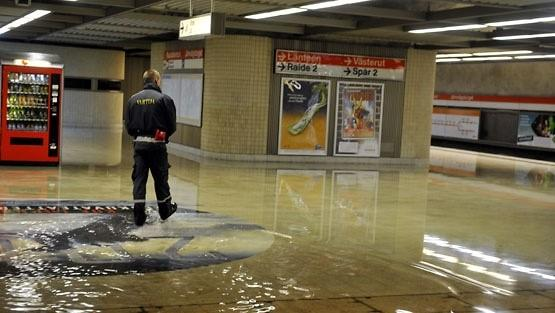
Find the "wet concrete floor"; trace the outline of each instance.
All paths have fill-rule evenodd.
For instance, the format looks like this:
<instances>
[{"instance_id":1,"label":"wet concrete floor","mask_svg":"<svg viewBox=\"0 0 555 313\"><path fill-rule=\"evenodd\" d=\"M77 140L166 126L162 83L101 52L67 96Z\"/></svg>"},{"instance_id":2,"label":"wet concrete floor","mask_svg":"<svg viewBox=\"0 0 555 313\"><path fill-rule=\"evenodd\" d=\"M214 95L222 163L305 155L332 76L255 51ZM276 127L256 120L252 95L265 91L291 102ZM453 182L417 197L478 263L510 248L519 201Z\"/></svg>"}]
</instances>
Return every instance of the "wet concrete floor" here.
<instances>
[{"instance_id":1,"label":"wet concrete floor","mask_svg":"<svg viewBox=\"0 0 555 313\"><path fill-rule=\"evenodd\" d=\"M178 213L163 224L157 217L154 202L148 224L139 229L133 225L130 210L131 188L129 159L117 167L65 166L58 168L22 167L0 167L0 284L0 312L395 312L494 312L555 313L555 165L509 160L433 148L430 169L357 166L330 168L307 167L219 162L196 162L174 156L170 157L172 194L180 206ZM155 200L152 179L149 183L149 200Z\"/></svg>"}]
</instances>

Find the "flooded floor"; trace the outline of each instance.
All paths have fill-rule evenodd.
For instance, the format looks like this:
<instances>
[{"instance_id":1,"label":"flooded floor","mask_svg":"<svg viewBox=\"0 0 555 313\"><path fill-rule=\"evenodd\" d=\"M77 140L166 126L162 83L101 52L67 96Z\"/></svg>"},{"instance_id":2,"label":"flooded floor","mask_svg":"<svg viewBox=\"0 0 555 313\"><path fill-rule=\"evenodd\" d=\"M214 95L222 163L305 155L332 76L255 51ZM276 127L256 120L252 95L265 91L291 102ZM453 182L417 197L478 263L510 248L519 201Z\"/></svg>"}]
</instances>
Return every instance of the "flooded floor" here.
<instances>
[{"instance_id":1,"label":"flooded floor","mask_svg":"<svg viewBox=\"0 0 555 313\"><path fill-rule=\"evenodd\" d=\"M430 170L414 169L355 167L292 169L285 164L275 165L216 162L195 162L171 155L170 183L173 196L180 206L178 213L165 222L159 222L154 206L146 226L137 229L132 223L131 203L130 157L119 167L88 167L66 166L60 168L0 167L0 287L0 312L390 312L394 313L475 312L554 313L555 307L555 166L545 163L532 163L438 149L432 149ZM148 191L149 200L155 200L151 179Z\"/></svg>"}]
</instances>

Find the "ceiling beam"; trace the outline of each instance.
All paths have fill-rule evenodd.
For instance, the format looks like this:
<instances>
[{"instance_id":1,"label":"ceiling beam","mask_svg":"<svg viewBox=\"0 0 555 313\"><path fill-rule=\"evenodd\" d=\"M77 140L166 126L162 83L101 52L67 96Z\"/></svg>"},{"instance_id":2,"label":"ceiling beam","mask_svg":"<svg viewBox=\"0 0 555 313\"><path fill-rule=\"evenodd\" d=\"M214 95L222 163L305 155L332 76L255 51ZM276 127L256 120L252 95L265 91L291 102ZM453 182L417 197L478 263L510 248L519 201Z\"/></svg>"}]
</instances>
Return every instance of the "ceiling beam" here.
<instances>
[{"instance_id":1,"label":"ceiling beam","mask_svg":"<svg viewBox=\"0 0 555 313\"><path fill-rule=\"evenodd\" d=\"M370 17L402 20L411 21L425 21L427 16L423 13L400 10L388 9L375 7L356 5L348 5L344 6L335 7L320 9L319 11L327 12L337 14L344 14L349 15Z\"/></svg>"},{"instance_id":2,"label":"ceiling beam","mask_svg":"<svg viewBox=\"0 0 555 313\"><path fill-rule=\"evenodd\" d=\"M83 18L79 16L59 14L50 14L44 16L39 20L44 21L59 22L75 24L79 24L83 22ZM13 18L10 20L14 20L27 14L32 12L32 10L26 8L16 7L0 6L0 16L10 16Z\"/></svg>"},{"instance_id":3,"label":"ceiling beam","mask_svg":"<svg viewBox=\"0 0 555 313\"><path fill-rule=\"evenodd\" d=\"M97 23L93 25L89 24L90 25L79 26L74 29L81 30L92 30L110 32L114 31L116 32L134 34L139 34L154 35L158 34L163 30L145 27L134 27L126 26L108 25Z\"/></svg>"},{"instance_id":4,"label":"ceiling beam","mask_svg":"<svg viewBox=\"0 0 555 313\"><path fill-rule=\"evenodd\" d=\"M338 19L319 17L312 16L306 15L293 14L291 15L287 15L275 17L267 19L269 21L302 25L314 26L331 27L341 29L356 29L356 22L352 20L342 19Z\"/></svg>"},{"instance_id":5,"label":"ceiling beam","mask_svg":"<svg viewBox=\"0 0 555 313\"><path fill-rule=\"evenodd\" d=\"M113 8L105 10L105 16L84 21L79 26L82 26L91 23L96 23L111 17L117 16L137 10L147 8L152 5L162 2L162 0L134 0L134 8ZM64 30L68 30L78 26L73 26ZM40 37L36 40L41 40L42 38ZM51 33L56 34L57 32Z\"/></svg>"},{"instance_id":6,"label":"ceiling beam","mask_svg":"<svg viewBox=\"0 0 555 313\"><path fill-rule=\"evenodd\" d=\"M62 5L54 4L49 4L34 2L32 2L31 6L24 9L29 12L38 9L51 11L55 13L74 15L87 16L102 17L106 15L105 9L88 7L78 6L67 4ZM12 8L22 8L20 7L16 7L14 1L1 0L0 5L5 7Z\"/></svg>"},{"instance_id":7,"label":"ceiling beam","mask_svg":"<svg viewBox=\"0 0 555 313\"><path fill-rule=\"evenodd\" d=\"M226 20L225 24L226 28L233 29L249 30L253 31L268 32L273 32L289 34L302 35L305 33L305 27L296 25L287 25L272 23L253 22L250 20L244 19L246 20Z\"/></svg>"},{"instance_id":8,"label":"ceiling beam","mask_svg":"<svg viewBox=\"0 0 555 313\"><path fill-rule=\"evenodd\" d=\"M108 1L102 0L79 0L78 3L83 4L88 4L92 5L116 7L125 8L134 8L135 6L135 1L133 0L112 0Z\"/></svg>"},{"instance_id":9,"label":"ceiling beam","mask_svg":"<svg viewBox=\"0 0 555 313\"><path fill-rule=\"evenodd\" d=\"M135 34L116 32L112 31L110 32L94 30L82 30L72 29L74 30L62 32L64 33L61 34L79 35L88 36L92 36L107 37L112 38L129 39L133 39L144 36L144 35L139 34Z\"/></svg>"},{"instance_id":10,"label":"ceiling beam","mask_svg":"<svg viewBox=\"0 0 555 313\"><path fill-rule=\"evenodd\" d=\"M543 11L543 10L555 8L555 2L550 2L541 4L524 6L517 9L509 9L477 6L433 12L428 13L427 21L463 20L461 19L479 18L508 15L513 14L522 14L535 11Z\"/></svg>"}]
</instances>

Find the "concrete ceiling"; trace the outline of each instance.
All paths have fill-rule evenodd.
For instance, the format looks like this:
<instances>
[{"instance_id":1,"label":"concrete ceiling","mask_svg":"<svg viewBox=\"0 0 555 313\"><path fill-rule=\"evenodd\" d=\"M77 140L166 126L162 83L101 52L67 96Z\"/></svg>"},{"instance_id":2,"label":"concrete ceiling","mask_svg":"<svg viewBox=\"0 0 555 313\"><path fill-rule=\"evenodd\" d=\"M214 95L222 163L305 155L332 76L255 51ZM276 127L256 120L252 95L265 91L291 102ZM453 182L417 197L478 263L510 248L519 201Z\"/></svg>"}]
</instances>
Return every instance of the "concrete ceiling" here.
<instances>
[{"instance_id":1,"label":"concrete ceiling","mask_svg":"<svg viewBox=\"0 0 555 313\"><path fill-rule=\"evenodd\" d=\"M443 51L474 51L498 49L530 49L540 52L555 53L555 38L509 41L495 41L492 37L507 34L555 33L555 22L505 27L490 27L474 31L458 31L428 34L413 34L406 31L416 28L450 26L473 23L481 23L537 17L555 16L555 1L551 0L377 0L261 20L244 19L245 15L299 6L322 1L297 0L208 0L191 0L193 15L211 12L211 6L214 12L226 13L226 33L263 34L289 38L323 40L402 46L415 46ZM62 0L33 0L30 6L17 6L14 0L0 0L0 26L8 23L37 9L52 10L52 14L1 35L0 41L21 41L121 48L128 50L148 50L151 41L176 39L179 21L189 16L190 0L113 0L109 1L91 0L66 1Z\"/></svg>"}]
</instances>

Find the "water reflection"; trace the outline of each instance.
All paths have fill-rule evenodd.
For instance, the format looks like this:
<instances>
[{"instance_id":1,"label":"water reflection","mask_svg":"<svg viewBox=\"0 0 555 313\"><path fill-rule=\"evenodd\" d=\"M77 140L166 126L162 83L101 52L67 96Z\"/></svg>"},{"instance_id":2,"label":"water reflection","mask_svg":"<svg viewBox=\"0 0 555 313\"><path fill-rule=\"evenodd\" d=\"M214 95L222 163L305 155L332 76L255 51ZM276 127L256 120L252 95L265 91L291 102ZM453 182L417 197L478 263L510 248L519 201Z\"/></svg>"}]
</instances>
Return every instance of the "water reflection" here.
<instances>
[{"instance_id":1,"label":"water reflection","mask_svg":"<svg viewBox=\"0 0 555 313\"><path fill-rule=\"evenodd\" d=\"M193 211L185 212L173 224L156 222L142 229L126 228L130 220L118 218L119 214L50 214L47 221L38 219L39 214L0 214L0 231L7 240L0 240L0 258L7 258L14 246L23 251L0 279L0 307L5 309L90 310L142 308L149 312L165 305L177 311L240 312L300 311L295 305L318 312L314 302L356 298L369 300L407 295L441 295L442 302L470 293L494 297L517 297L522 290L545 290L555 288L553 262L555 250L547 239L553 236L552 186L548 184L523 184L515 174L525 164L488 166L480 157L448 161L457 163L457 171L441 174L405 169L283 169L264 165L250 166L216 162L200 163L172 157L172 192L176 200L185 207L234 217L221 221ZM129 169L124 167L116 169L62 169L58 187L59 198L77 198L80 194L105 199L125 199L130 197ZM157 259L156 264L168 272L148 271L149 264L144 262L134 271L122 272L118 266L136 258L153 259L160 255L172 256L170 263ZM174 266L180 255L217 259L223 255L236 257L233 262L214 262L205 267ZM426 310L405 306L381 307L379 303L371 305L384 312L465 311L431 301ZM66 258L79 265L53 266L42 253L61 248ZM104 183L97 193L85 183L89 173ZM465 298L461 305L468 311L490 307ZM114 238L102 237L117 230L124 232ZM109 262L102 272L97 262ZM17 183L12 188L23 190L25 185ZM29 178L13 178L33 184ZM10 188L10 182L2 181L0 185ZM260 225L254 229L237 225ZM188 241L193 232L198 240ZM39 181L34 189L44 188ZM224 225L232 225L232 234ZM42 274L33 277L25 272ZM330 311L337 309L323 304ZM87 298L86 293L99 297Z\"/></svg>"}]
</instances>

